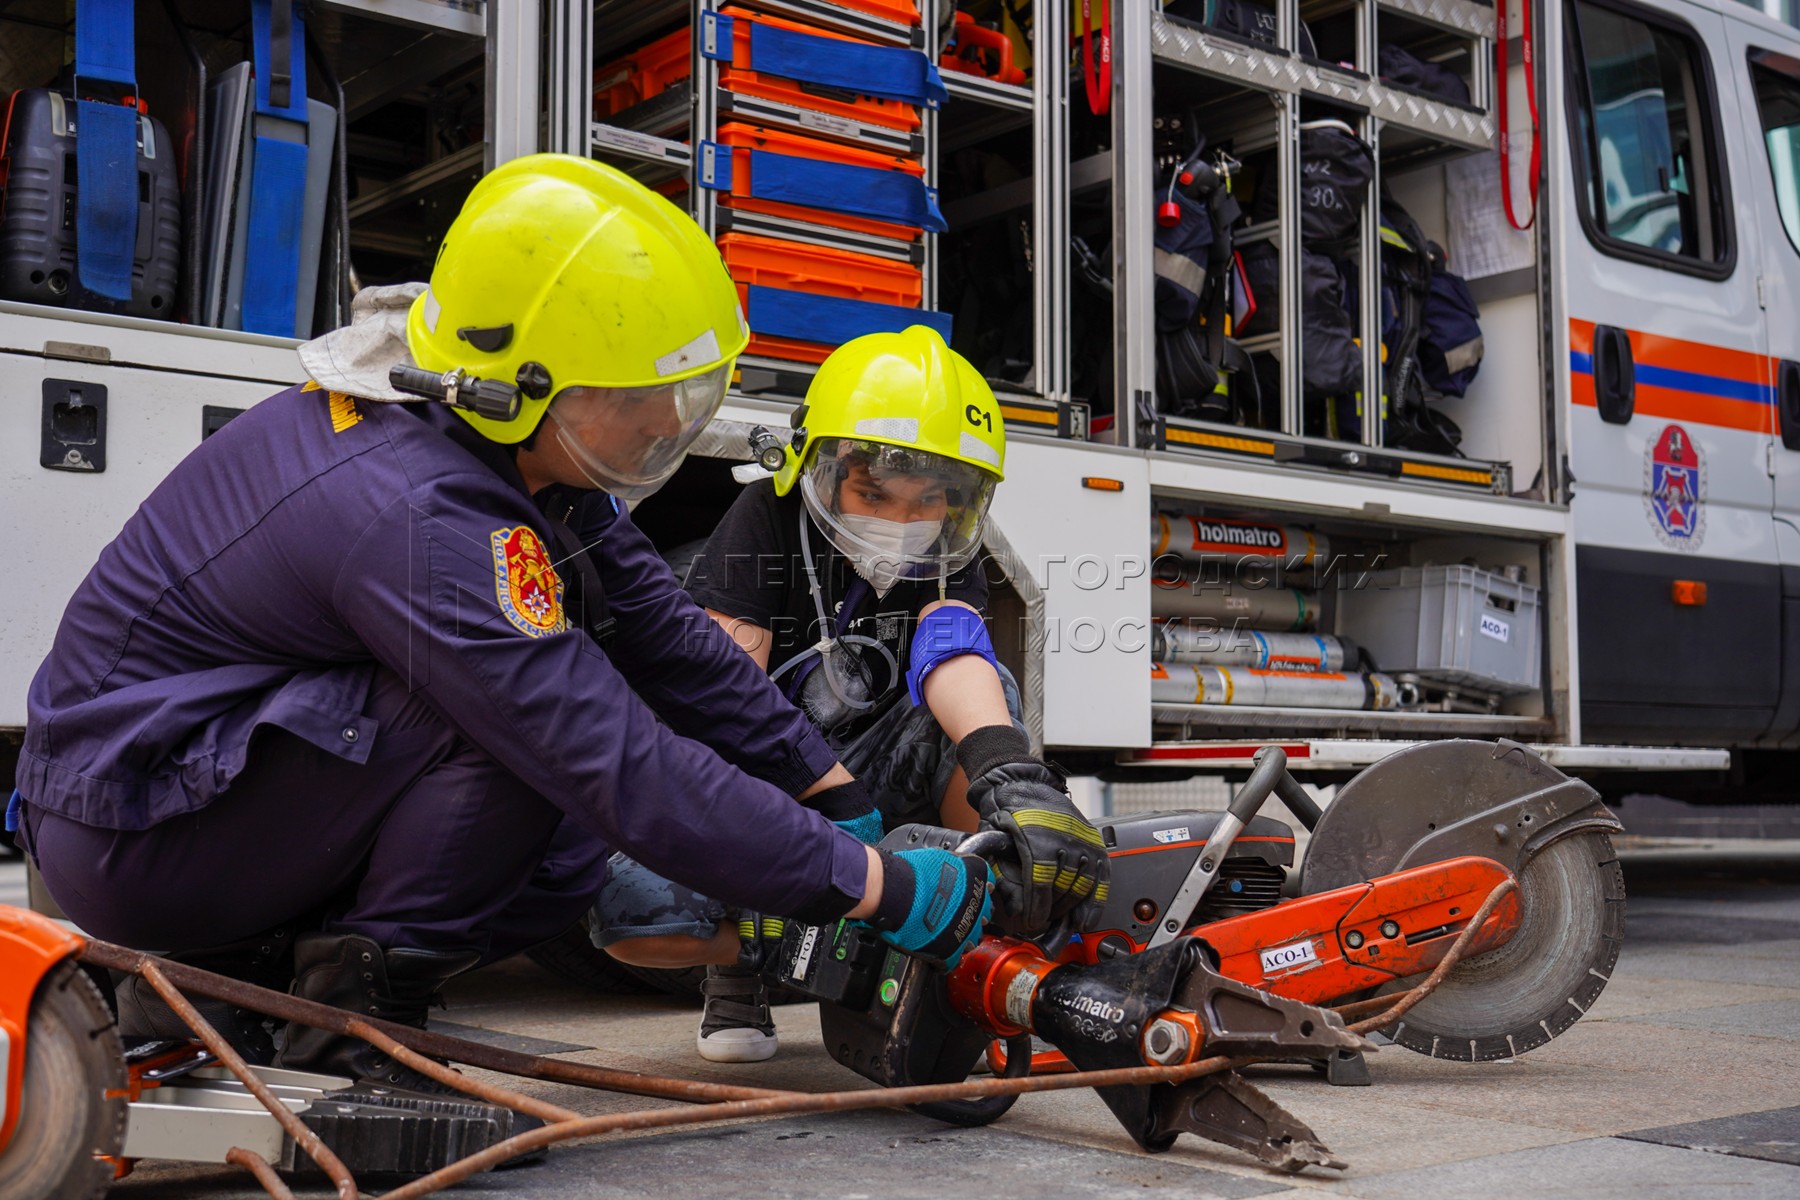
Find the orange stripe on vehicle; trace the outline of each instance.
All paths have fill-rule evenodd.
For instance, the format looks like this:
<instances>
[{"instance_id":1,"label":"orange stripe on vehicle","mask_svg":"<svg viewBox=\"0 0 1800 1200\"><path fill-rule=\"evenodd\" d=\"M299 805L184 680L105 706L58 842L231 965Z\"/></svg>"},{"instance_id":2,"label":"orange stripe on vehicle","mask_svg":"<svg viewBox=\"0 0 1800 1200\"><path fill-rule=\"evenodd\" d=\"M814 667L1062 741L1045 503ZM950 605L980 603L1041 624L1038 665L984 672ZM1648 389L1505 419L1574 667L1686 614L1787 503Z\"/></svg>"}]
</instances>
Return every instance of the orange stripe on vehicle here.
<instances>
[{"instance_id":1,"label":"orange stripe on vehicle","mask_svg":"<svg viewBox=\"0 0 1800 1200\"><path fill-rule=\"evenodd\" d=\"M1639 384L1634 391L1634 413L1648 417L1675 420L1687 420L1721 427L1761 433L1770 432L1772 406L1749 401L1710 396L1692 392Z\"/></svg>"},{"instance_id":2,"label":"orange stripe on vehicle","mask_svg":"<svg viewBox=\"0 0 1800 1200\"><path fill-rule=\"evenodd\" d=\"M1594 330L1596 326L1594 322L1571 318L1569 323L1571 350L1582 353L1591 353Z\"/></svg>"},{"instance_id":3,"label":"orange stripe on vehicle","mask_svg":"<svg viewBox=\"0 0 1800 1200\"><path fill-rule=\"evenodd\" d=\"M1766 357L1752 352L1686 341L1660 335L1628 331L1635 362L1698 374L1755 383L1767 383L1769 374Z\"/></svg>"},{"instance_id":4,"label":"orange stripe on vehicle","mask_svg":"<svg viewBox=\"0 0 1800 1200\"><path fill-rule=\"evenodd\" d=\"M1570 395L1572 404L1588 407L1597 407L1593 376L1588 373L1571 372L1570 381Z\"/></svg>"}]
</instances>

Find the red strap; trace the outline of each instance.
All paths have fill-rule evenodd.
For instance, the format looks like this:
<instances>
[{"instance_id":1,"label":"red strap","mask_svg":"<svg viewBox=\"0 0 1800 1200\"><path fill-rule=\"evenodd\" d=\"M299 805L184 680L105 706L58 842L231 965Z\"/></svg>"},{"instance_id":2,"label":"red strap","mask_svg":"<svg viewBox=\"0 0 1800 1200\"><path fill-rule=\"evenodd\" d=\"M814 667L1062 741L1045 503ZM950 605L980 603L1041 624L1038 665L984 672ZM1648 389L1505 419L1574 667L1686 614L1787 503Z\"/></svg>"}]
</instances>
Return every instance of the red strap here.
<instances>
[{"instance_id":1,"label":"red strap","mask_svg":"<svg viewBox=\"0 0 1800 1200\"><path fill-rule=\"evenodd\" d=\"M1531 17L1532 0L1520 0L1522 57L1531 119L1531 135L1528 171L1528 190L1531 203L1530 216L1522 223L1515 213L1511 185L1508 86L1509 64L1507 18L1507 0L1496 0L1496 67L1499 126L1500 185L1506 214L1513 227L1524 231L1535 222L1541 167L1541 149L1538 106L1536 102Z\"/></svg>"},{"instance_id":2,"label":"red strap","mask_svg":"<svg viewBox=\"0 0 1800 1200\"><path fill-rule=\"evenodd\" d=\"M1097 115L1109 113L1112 76L1110 25L1110 0L1099 0L1101 7L1101 22L1097 63L1095 51L1092 21L1092 6L1095 0L1082 0L1081 7L1083 38L1083 79L1087 100L1091 111Z\"/></svg>"}]
</instances>

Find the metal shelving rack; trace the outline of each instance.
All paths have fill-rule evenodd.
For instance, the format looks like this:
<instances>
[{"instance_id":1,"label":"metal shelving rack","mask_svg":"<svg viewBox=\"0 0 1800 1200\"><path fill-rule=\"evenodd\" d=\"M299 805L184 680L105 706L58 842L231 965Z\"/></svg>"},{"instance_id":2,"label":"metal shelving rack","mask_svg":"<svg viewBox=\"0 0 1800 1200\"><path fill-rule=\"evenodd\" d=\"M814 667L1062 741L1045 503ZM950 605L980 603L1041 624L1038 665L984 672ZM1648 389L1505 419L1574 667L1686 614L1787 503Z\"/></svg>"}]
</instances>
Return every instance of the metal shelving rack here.
<instances>
[{"instance_id":1,"label":"metal shelving rack","mask_svg":"<svg viewBox=\"0 0 1800 1200\"><path fill-rule=\"evenodd\" d=\"M564 5L525 0L316 0L309 6L308 32L320 80L313 94L333 97L350 132L346 155L363 191L345 204L352 250L388 257L428 256L431 248L406 206L419 206L453 214L472 181L499 162L537 150L539 143L542 15ZM353 128L359 119L446 79L479 89L481 140L448 153L400 140L362 136ZM218 6L177 0L172 8L212 67L239 60L248 12L213 28ZM187 338L213 332L204 326L145 320L143 329L159 337ZM63 50L53 44L39 76L53 72ZM140 78L150 78L162 65L141 61Z\"/></svg>"},{"instance_id":2,"label":"metal shelving rack","mask_svg":"<svg viewBox=\"0 0 1800 1200\"><path fill-rule=\"evenodd\" d=\"M1073 404L1068 390L1069 158L1068 146L1067 5L1040 2L1032 8L1032 80L1026 85L1011 85L951 70L941 72L955 116L957 138L941 132L947 117L935 112L927 120L938 127L932 141L941 153L1026 125L1033 131L1031 177L986 193L944 203L954 231L959 215L972 221L1020 209L1030 212L1033 340L1031 375L1021 389L996 389L1011 432L1084 438L1087 430L1087 407ZM942 0L923 0L923 28L934 29ZM928 256L927 305L935 307L936 261ZM935 62L939 57L935 43L926 47Z\"/></svg>"},{"instance_id":3,"label":"metal shelving rack","mask_svg":"<svg viewBox=\"0 0 1800 1200\"><path fill-rule=\"evenodd\" d=\"M718 83L720 64L704 53L709 19L727 0L603 0L590 11L551 13L550 149L574 149L608 158L652 185L685 175L693 185L717 169L703 148L723 121L799 125L779 102L723 92ZM1036 4L1032 22L1033 80L1016 86L949 70L941 73L955 113L951 119L927 108L918 135L851 123L845 134L872 148L922 157L926 186L937 186L938 159L951 128L959 147L1017 128L1034 131L1031 178L986 194L944 205L955 226L958 210L973 221L1002 211L1027 210L1031 216L1033 368L1025 389L1002 392L1002 408L1017 430L1059 436L1086 436L1086 407L1071 404L1068 389L1068 155L1066 74L1068 14L1058 4ZM689 80L604 122L591 119L593 67L687 20L695 30ZM821 230L775 216L726 209L709 187L691 186L691 210L713 236L733 230L817 242L863 253L918 261L924 276L924 308L937 307L937 237L927 236L911 248L852 231ZM756 0L755 9L878 42L922 49L937 62L936 28L943 0L921 0L921 25L915 28L820 0ZM761 360L745 357L744 390L782 395L802 389L811 372L805 364Z\"/></svg>"},{"instance_id":4,"label":"metal shelving rack","mask_svg":"<svg viewBox=\"0 0 1800 1200\"><path fill-rule=\"evenodd\" d=\"M1160 4L1116 6L1114 36L1114 382L1121 442L1142 448L1205 453L1349 469L1503 494L1512 483L1507 466L1384 449L1381 367L1374 338L1364 337L1362 433L1355 442L1305 436L1301 373L1300 136L1303 104L1319 104L1342 116L1371 148L1390 135L1435 156L1493 149L1496 129L1491 103L1494 9L1474 0L1352 0L1311 10L1354 14L1354 62L1336 65L1300 54L1301 0L1276 0L1277 45L1253 44L1162 13ZM1262 430L1162 415L1155 408L1155 344L1140 332L1153 327L1152 227L1154 79L1158 67L1195 75L1267 98L1273 109L1272 131L1254 135L1252 149L1277 149L1278 200L1276 221L1243 231L1242 241L1270 239L1281 253L1279 331L1250 340L1248 350L1275 354L1281 363L1280 429ZM1384 83L1375 70L1383 15L1468 42L1471 104L1459 105ZM1379 164L1362 217L1358 261L1361 330L1380 327Z\"/></svg>"}]
</instances>

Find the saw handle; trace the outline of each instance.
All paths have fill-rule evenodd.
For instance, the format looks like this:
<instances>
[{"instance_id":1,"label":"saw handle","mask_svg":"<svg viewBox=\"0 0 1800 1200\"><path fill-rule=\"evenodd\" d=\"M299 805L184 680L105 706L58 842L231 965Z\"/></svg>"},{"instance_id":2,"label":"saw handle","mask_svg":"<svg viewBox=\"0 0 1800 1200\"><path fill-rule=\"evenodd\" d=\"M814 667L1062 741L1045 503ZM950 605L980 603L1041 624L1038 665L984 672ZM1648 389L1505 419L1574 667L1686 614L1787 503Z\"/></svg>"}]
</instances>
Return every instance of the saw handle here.
<instances>
[{"instance_id":1,"label":"saw handle","mask_svg":"<svg viewBox=\"0 0 1800 1200\"><path fill-rule=\"evenodd\" d=\"M1254 757L1255 765L1250 776L1228 805L1228 812L1241 823L1246 824L1255 817L1271 793L1279 791L1283 781L1292 782L1286 771L1287 758L1285 753L1279 746L1263 746Z\"/></svg>"}]
</instances>

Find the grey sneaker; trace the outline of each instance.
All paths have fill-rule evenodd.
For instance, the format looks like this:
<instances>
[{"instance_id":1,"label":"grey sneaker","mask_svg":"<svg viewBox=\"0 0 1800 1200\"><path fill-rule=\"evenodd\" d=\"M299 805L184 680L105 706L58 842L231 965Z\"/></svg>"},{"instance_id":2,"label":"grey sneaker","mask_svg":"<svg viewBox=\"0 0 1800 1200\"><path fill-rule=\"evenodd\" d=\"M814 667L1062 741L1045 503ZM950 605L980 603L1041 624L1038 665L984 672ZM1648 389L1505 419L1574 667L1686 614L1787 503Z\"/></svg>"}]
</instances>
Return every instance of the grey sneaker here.
<instances>
[{"instance_id":1,"label":"grey sneaker","mask_svg":"<svg viewBox=\"0 0 1800 1200\"><path fill-rule=\"evenodd\" d=\"M759 1062L773 1057L778 1047L778 1040L768 1001L766 986L758 973L738 967L710 966L702 988L705 1004L697 1037L697 1047L702 1058L712 1062Z\"/></svg>"}]
</instances>

